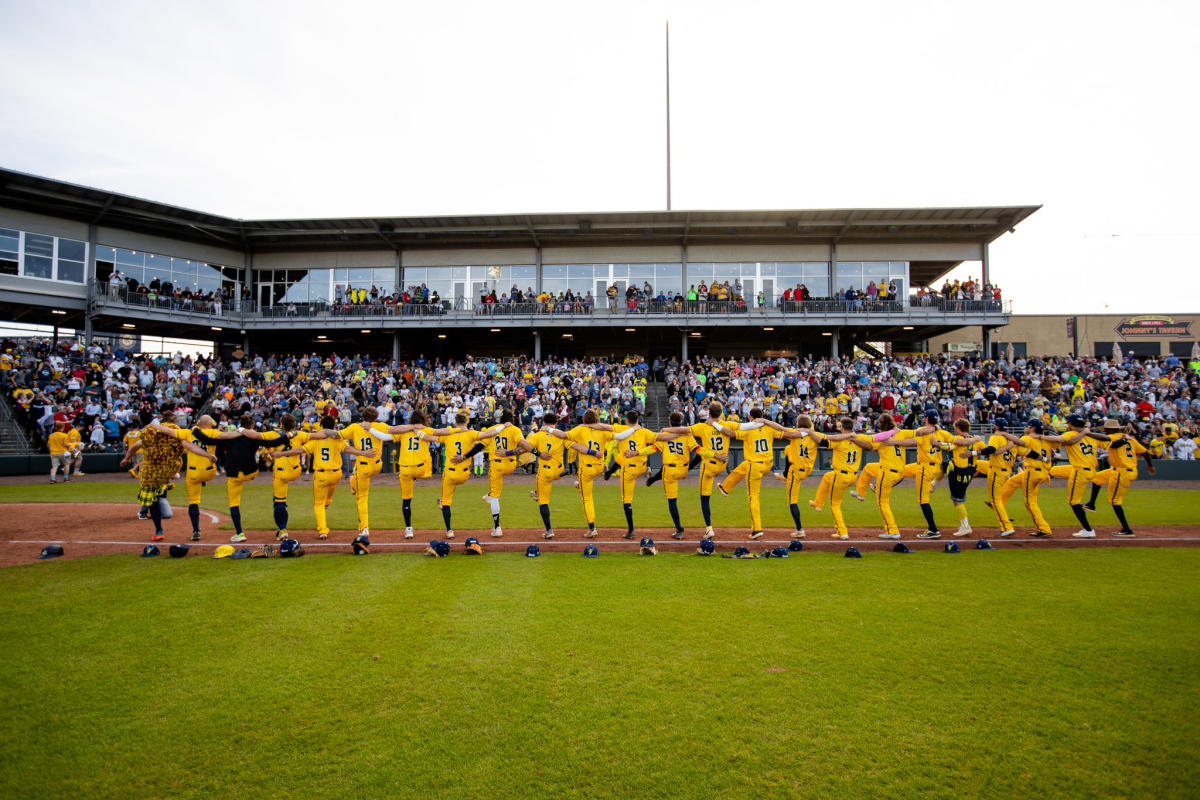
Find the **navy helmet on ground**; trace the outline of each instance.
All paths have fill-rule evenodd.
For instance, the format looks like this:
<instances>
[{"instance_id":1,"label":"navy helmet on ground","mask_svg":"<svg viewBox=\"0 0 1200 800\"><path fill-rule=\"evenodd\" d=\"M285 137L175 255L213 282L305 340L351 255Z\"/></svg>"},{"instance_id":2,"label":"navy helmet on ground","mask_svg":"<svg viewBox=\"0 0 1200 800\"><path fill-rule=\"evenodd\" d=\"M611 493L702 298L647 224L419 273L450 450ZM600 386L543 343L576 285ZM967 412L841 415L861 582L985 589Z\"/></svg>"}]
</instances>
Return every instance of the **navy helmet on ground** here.
<instances>
[{"instance_id":1,"label":"navy helmet on ground","mask_svg":"<svg viewBox=\"0 0 1200 800\"><path fill-rule=\"evenodd\" d=\"M296 540L292 538L286 538L281 543L279 547L279 553L281 557L299 557L304 555L304 550L301 544Z\"/></svg>"},{"instance_id":2,"label":"navy helmet on ground","mask_svg":"<svg viewBox=\"0 0 1200 800\"><path fill-rule=\"evenodd\" d=\"M976 544L976 549L981 550L994 550L995 548L991 545L989 541L985 539L979 539Z\"/></svg>"},{"instance_id":3,"label":"navy helmet on ground","mask_svg":"<svg viewBox=\"0 0 1200 800\"><path fill-rule=\"evenodd\" d=\"M598 548L594 545L589 544L585 548L583 552L583 556L590 558L598 557Z\"/></svg>"},{"instance_id":4,"label":"navy helmet on ground","mask_svg":"<svg viewBox=\"0 0 1200 800\"><path fill-rule=\"evenodd\" d=\"M960 548L957 542L948 542L945 543L943 552L948 553L960 553Z\"/></svg>"},{"instance_id":5,"label":"navy helmet on ground","mask_svg":"<svg viewBox=\"0 0 1200 800\"><path fill-rule=\"evenodd\" d=\"M352 540L352 552L356 555L362 555L369 554L370 550L370 545L369 536L364 533L360 533Z\"/></svg>"},{"instance_id":6,"label":"navy helmet on ground","mask_svg":"<svg viewBox=\"0 0 1200 800\"><path fill-rule=\"evenodd\" d=\"M744 546L740 546L735 549L734 554L733 554L735 558L747 558L752 557L749 548Z\"/></svg>"},{"instance_id":7,"label":"navy helmet on ground","mask_svg":"<svg viewBox=\"0 0 1200 800\"><path fill-rule=\"evenodd\" d=\"M862 558L861 553L854 547L848 547L845 552L844 557L849 558Z\"/></svg>"},{"instance_id":8,"label":"navy helmet on ground","mask_svg":"<svg viewBox=\"0 0 1200 800\"><path fill-rule=\"evenodd\" d=\"M527 547L525 555L530 558L539 557L540 555L540 548L536 544L532 544Z\"/></svg>"},{"instance_id":9,"label":"navy helmet on ground","mask_svg":"<svg viewBox=\"0 0 1200 800\"><path fill-rule=\"evenodd\" d=\"M450 552L450 547L449 543L443 540L431 540L424 551L425 554L436 557L446 557Z\"/></svg>"},{"instance_id":10,"label":"navy helmet on ground","mask_svg":"<svg viewBox=\"0 0 1200 800\"><path fill-rule=\"evenodd\" d=\"M902 542L898 542L892 549L892 552L901 553L905 553L909 554L913 552L909 546Z\"/></svg>"},{"instance_id":11,"label":"navy helmet on ground","mask_svg":"<svg viewBox=\"0 0 1200 800\"><path fill-rule=\"evenodd\" d=\"M642 538L640 541L640 551L641 555L657 555L657 549L652 538L647 536Z\"/></svg>"},{"instance_id":12,"label":"navy helmet on ground","mask_svg":"<svg viewBox=\"0 0 1200 800\"><path fill-rule=\"evenodd\" d=\"M187 544L172 544L169 549L169 555L173 558L181 558L187 555L191 546Z\"/></svg>"},{"instance_id":13,"label":"navy helmet on ground","mask_svg":"<svg viewBox=\"0 0 1200 800\"><path fill-rule=\"evenodd\" d=\"M141 556L144 557L149 557L158 556L160 552L159 548L154 544L144 546Z\"/></svg>"},{"instance_id":14,"label":"navy helmet on ground","mask_svg":"<svg viewBox=\"0 0 1200 800\"><path fill-rule=\"evenodd\" d=\"M788 550L795 552L803 551L804 547L803 542L796 539L789 541Z\"/></svg>"},{"instance_id":15,"label":"navy helmet on ground","mask_svg":"<svg viewBox=\"0 0 1200 800\"><path fill-rule=\"evenodd\" d=\"M42 560L56 558L64 555L64 549L59 545L47 545L42 549L40 554L37 559Z\"/></svg>"},{"instance_id":16,"label":"navy helmet on ground","mask_svg":"<svg viewBox=\"0 0 1200 800\"><path fill-rule=\"evenodd\" d=\"M706 556L712 555L715 551L715 543L710 539L702 539L698 548L697 553Z\"/></svg>"},{"instance_id":17,"label":"navy helmet on ground","mask_svg":"<svg viewBox=\"0 0 1200 800\"><path fill-rule=\"evenodd\" d=\"M789 558L789 549L778 545L777 547L770 551L771 556L778 558Z\"/></svg>"},{"instance_id":18,"label":"navy helmet on ground","mask_svg":"<svg viewBox=\"0 0 1200 800\"><path fill-rule=\"evenodd\" d=\"M477 537L468 537L464 544L464 550L465 554L473 554L482 555L483 553L483 549Z\"/></svg>"}]
</instances>

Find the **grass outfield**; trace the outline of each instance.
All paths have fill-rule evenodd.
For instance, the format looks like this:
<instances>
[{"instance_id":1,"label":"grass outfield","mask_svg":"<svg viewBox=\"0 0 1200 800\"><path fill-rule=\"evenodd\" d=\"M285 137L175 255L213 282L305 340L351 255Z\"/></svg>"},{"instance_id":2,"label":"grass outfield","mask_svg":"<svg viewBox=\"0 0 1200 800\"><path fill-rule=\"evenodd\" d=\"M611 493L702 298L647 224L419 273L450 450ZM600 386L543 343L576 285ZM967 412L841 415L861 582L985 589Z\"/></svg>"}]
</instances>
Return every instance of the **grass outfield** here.
<instances>
[{"instance_id":1,"label":"grass outfield","mask_svg":"<svg viewBox=\"0 0 1200 800\"><path fill-rule=\"evenodd\" d=\"M330 797L613 798L876 797L1193 797L1200 780L1200 690L1194 676L1200 660L1200 549L1094 549L867 555L861 562L810 552L785 561L737 561L678 556L542 556L316 558L244 562L111 556L0 569L0 703L0 797Z\"/></svg>"},{"instance_id":2,"label":"grass outfield","mask_svg":"<svg viewBox=\"0 0 1200 800\"><path fill-rule=\"evenodd\" d=\"M0 502L136 502L136 483L104 481L0 486ZM1193 491L1152 489L1149 483L1135 486L1126 496L1126 511L1132 526L1196 524L1196 495ZM486 481L476 479L457 489L454 507L455 530L491 529L490 511L479 499L487 490ZM374 482L370 498L372 529L403 528L400 494L394 478L386 477ZM274 530L271 482L263 478L244 486L241 514L245 528ZM509 528L542 528L536 504L527 494L532 485L509 483L502 498L502 524ZM555 529L586 528L580 497L569 478L555 485L551 501ZM648 528L672 528L661 486L639 486L635 496L636 525ZM750 527L744 488L726 497L715 493L712 502L714 524L720 527ZM419 483L414 497L414 526L440 530L444 525L436 503L441 488L438 482ZM762 496L763 523L768 528L792 528L783 485L773 480L765 484ZM625 528L618 486L601 482L595 491L598 526ZM1051 525L1076 529L1079 524L1066 504L1066 488L1043 488L1040 494L1041 507ZM293 485L289 500L290 528L297 531L314 530L310 484ZM892 493L892 507L900 527L925 529L911 483ZM334 530L356 528L355 504L346 480L336 491L329 513L329 524ZM849 526L882 527L872 493L864 503L845 495L843 507ZM994 514L983 505L986 497L983 481L977 481L968 492L969 517L974 529L996 529ZM683 524L692 529L703 528L696 486L681 486L680 507ZM815 479L801 489L801 510L806 529L832 528L832 517L828 510L818 515L806 505L815 493ZM958 520L944 482L933 495L935 517L942 528L957 528ZM213 482L205 488L202 506L215 511L228 511L224 482ZM1020 494L1012 497L1008 510L1019 530L1033 528ZM1102 493L1092 521L1103 529L1118 524ZM186 505L186 495L181 485L169 495L176 506ZM177 518L166 526L188 528L186 518Z\"/></svg>"}]
</instances>

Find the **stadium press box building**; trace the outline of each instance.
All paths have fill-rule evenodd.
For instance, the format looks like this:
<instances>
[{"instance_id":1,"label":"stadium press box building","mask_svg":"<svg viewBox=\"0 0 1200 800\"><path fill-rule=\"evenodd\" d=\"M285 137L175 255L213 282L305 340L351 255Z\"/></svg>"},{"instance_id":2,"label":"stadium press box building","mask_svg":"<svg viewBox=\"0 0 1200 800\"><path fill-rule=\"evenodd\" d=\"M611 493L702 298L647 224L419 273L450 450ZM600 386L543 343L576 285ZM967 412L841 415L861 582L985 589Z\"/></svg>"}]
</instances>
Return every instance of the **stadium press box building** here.
<instances>
[{"instance_id":1,"label":"stadium press box building","mask_svg":"<svg viewBox=\"0 0 1200 800\"><path fill-rule=\"evenodd\" d=\"M943 276L964 261L980 262L980 283L990 283L989 245L1037 210L1037 206L952 208L603 212L476 216L239 220L12 171L0 169L0 312L7 320L77 328L90 338L97 332L213 340L222 349L443 356L524 354L569 356L623 354L826 355L890 345L896 351L929 351L931 339L973 326L986 349L992 331L1010 322L1008 301L917 299L916 287L938 285ZM846 293L872 283L894 286L888 297L846 300ZM393 305L384 298L417 286L426 302ZM731 289L708 297L690 295L692 287L727 283ZM649 295L627 298L627 289L648 287ZM807 299L784 297L804 285ZM481 301L493 289L499 303Z\"/></svg>"}]
</instances>

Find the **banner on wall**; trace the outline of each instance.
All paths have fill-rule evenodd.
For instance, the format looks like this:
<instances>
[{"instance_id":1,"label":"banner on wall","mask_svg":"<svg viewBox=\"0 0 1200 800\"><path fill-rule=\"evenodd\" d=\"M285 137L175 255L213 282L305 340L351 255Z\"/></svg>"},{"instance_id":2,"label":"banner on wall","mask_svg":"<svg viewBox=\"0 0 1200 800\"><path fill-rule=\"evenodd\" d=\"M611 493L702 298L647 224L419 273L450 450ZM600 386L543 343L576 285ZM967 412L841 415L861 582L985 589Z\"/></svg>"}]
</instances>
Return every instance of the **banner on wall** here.
<instances>
[{"instance_id":1,"label":"banner on wall","mask_svg":"<svg viewBox=\"0 0 1200 800\"><path fill-rule=\"evenodd\" d=\"M1122 320L1113 330L1123 338L1144 336L1190 338L1191 334L1190 327L1191 321L1176 321L1172 318L1159 316L1139 316Z\"/></svg>"}]
</instances>

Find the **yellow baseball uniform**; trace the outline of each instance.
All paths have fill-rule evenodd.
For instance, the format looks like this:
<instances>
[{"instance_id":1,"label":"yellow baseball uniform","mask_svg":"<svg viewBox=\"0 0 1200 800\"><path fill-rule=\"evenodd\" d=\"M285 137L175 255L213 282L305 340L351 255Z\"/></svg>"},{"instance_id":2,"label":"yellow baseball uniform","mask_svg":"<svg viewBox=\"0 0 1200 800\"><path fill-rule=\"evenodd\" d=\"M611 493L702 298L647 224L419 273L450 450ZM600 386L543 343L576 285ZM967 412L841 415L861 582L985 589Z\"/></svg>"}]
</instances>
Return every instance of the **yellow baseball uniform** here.
<instances>
[{"instance_id":1,"label":"yellow baseball uniform","mask_svg":"<svg viewBox=\"0 0 1200 800\"><path fill-rule=\"evenodd\" d=\"M1006 509L1004 493L1007 482L1012 478L1015 457L1028 453L1027 448L1014 446L1002 453L993 453L988 457L987 488L988 498L998 522L1001 532L1013 530L1013 523ZM987 442L987 446L998 449L1008 444L1007 438L1000 434L992 434Z\"/></svg>"},{"instance_id":2,"label":"yellow baseball uniform","mask_svg":"<svg viewBox=\"0 0 1200 800\"><path fill-rule=\"evenodd\" d=\"M469 457L457 464L450 462L453 457L463 458L480 439L478 431L455 428L455 432L439 437L446 449L446 458L441 487L440 502L442 506L451 506L455 489L469 478L471 465Z\"/></svg>"},{"instance_id":3,"label":"yellow baseball uniform","mask_svg":"<svg viewBox=\"0 0 1200 800\"><path fill-rule=\"evenodd\" d=\"M534 446L534 451L539 454L537 465L536 488L537 501L541 505L548 505L553 483L563 475L563 456L567 441L556 437L545 431L539 431L529 436L527 441ZM540 454L546 454L550 456L548 460L542 459Z\"/></svg>"},{"instance_id":4,"label":"yellow baseball uniform","mask_svg":"<svg viewBox=\"0 0 1200 800\"><path fill-rule=\"evenodd\" d=\"M594 451L597 455L578 454L578 479L577 483L584 511L585 521L591 526L595 524L594 489L594 480L604 472L606 447L613 439L613 432L596 430L581 424L568 432L569 440Z\"/></svg>"},{"instance_id":5,"label":"yellow baseball uniform","mask_svg":"<svg viewBox=\"0 0 1200 800\"><path fill-rule=\"evenodd\" d=\"M70 448L70 440L66 433L59 431L54 431L48 438L49 451L51 456L62 455L68 452Z\"/></svg>"},{"instance_id":6,"label":"yellow baseball uniform","mask_svg":"<svg viewBox=\"0 0 1200 800\"><path fill-rule=\"evenodd\" d=\"M346 440L338 438L312 439L300 446L310 455L314 473L313 485L314 511L318 535L327 535L329 531L326 515L326 510L331 501L335 487L340 482L342 475L342 450L347 444Z\"/></svg>"},{"instance_id":7,"label":"yellow baseball uniform","mask_svg":"<svg viewBox=\"0 0 1200 800\"><path fill-rule=\"evenodd\" d=\"M803 480L810 476L814 468L818 446L817 440L807 437L790 440L784 451L788 465L785 477L789 505L798 504L800 487Z\"/></svg>"},{"instance_id":8,"label":"yellow baseball uniform","mask_svg":"<svg viewBox=\"0 0 1200 800\"><path fill-rule=\"evenodd\" d=\"M930 502L932 488L931 484L945 476L941 466L943 451L939 443L952 442L954 438L953 434L939 428L930 434L914 437L917 441L917 462L906 466L904 476L915 478L918 503L923 505Z\"/></svg>"},{"instance_id":9,"label":"yellow baseball uniform","mask_svg":"<svg viewBox=\"0 0 1200 800\"><path fill-rule=\"evenodd\" d=\"M1063 444L1069 461L1068 505L1082 504L1085 491L1095 476L1098 464L1097 455L1098 451L1108 449L1108 441L1102 442L1085 436L1073 444ZM1052 469L1051 474L1057 476L1057 472ZM1074 435L1069 431L1067 435Z\"/></svg>"},{"instance_id":10,"label":"yellow baseball uniform","mask_svg":"<svg viewBox=\"0 0 1200 800\"><path fill-rule=\"evenodd\" d=\"M421 435L429 435L431 428L424 427L407 433L393 435L393 440L399 442L399 452L397 471L403 500L411 500L413 495L414 480L429 477L432 473L428 442L422 439Z\"/></svg>"},{"instance_id":11,"label":"yellow baseball uniform","mask_svg":"<svg viewBox=\"0 0 1200 800\"><path fill-rule=\"evenodd\" d=\"M646 472L648 446L653 445L656 433L645 428L639 428L624 440L617 442L617 453L616 460L619 468L622 504L632 503L637 479ZM630 426L625 425L613 426L616 433L625 432Z\"/></svg>"},{"instance_id":12,"label":"yellow baseball uniform","mask_svg":"<svg viewBox=\"0 0 1200 800\"><path fill-rule=\"evenodd\" d=\"M203 487L216 476L216 463L185 450L184 456L186 467L185 484L189 505L200 505ZM172 433L181 441L188 442L215 455L218 442L216 430L193 428L195 429L175 428Z\"/></svg>"},{"instance_id":13,"label":"yellow baseball uniform","mask_svg":"<svg viewBox=\"0 0 1200 800\"><path fill-rule=\"evenodd\" d=\"M728 445L729 437L715 429L711 424L705 422L691 425L690 430L691 434L701 447L716 453L728 453L729 449ZM699 495L706 497L712 495L715 479L727 469L727 462L712 458L705 458L701 461L699 475ZM725 419L726 426L737 424Z\"/></svg>"},{"instance_id":14,"label":"yellow baseball uniform","mask_svg":"<svg viewBox=\"0 0 1200 800\"><path fill-rule=\"evenodd\" d=\"M130 429L123 438L123 442L125 453L138 441L140 431ZM140 450L133 455L132 464L128 471L131 476L138 477L138 468L142 455Z\"/></svg>"},{"instance_id":15,"label":"yellow baseball uniform","mask_svg":"<svg viewBox=\"0 0 1200 800\"><path fill-rule=\"evenodd\" d=\"M886 533L890 535L900 532L890 505L890 495L895 486L904 479L907 466L905 448L883 442L878 446L879 462L870 464L863 470L863 475L874 466L876 474L876 493L877 503ZM913 430L904 429L896 432L893 438L900 440L913 438ZM863 482L861 475L858 482L861 487ZM859 488L859 494L863 495L863 488Z\"/></svg>"},{"instance_id":16,"label":"yellow baseball uniform","mask_svg":"<svg viewBox=\"0 0 1200 800\"><path fill-rule=\"evenodd\" d=\"M485 440L485 446L489 461L488 481L489 487L489 496L497 499L501 497L504 477L515 471L517 464L516 456L504 456L499 454L514 448L516 444L522 437L520 429L508 423L497 435Z\"/></svg>"},{"instance_id":17,"label":"yellow baseball uniform","mask_svg":"<svg viewBox=\"0 0 1200 800\"><path fill-rule=\"evenodd\" d=\"M1021 440L1025 451L1024 468L1006 480L1000 497L1001 503L1005 505L1018 488L1022 489L1026 507L1037 530L1043 534L1051 534L1051 529L1040 508L1038 497L1040 486L1050 479L1052 453L1058 446L1040 440L1032 436L1022 436Z\"/></svg>"},{"instance_id":18,"label":"yellow baseball uniform","mask_svg":"<svg viewBox=\"0 0 1200 800\"><path fill-rule=\"evenodd\" d=\"M772 471L774 462L773 445L774 441L781 436L779 431L765 425L757 429L736 431L736 438L743 442L743 452L744 460L735 467L721 484L721 489L727 493L745 478L751 525L751 532L756 533L762 531L760 500L761 482L763 477Z\"/></svg>"},{"instance_id":19,"label":"yellow baseball uniform","mask_svg":"<svg viewBox=\"0 0 1200 800\"><path fill-rule=\"evenodd\" d=\"M1137 441L1122 434L1109 434L1110 444L1108 451L1110 468L1096 473L1091 482L1103 486L1107 486L1109 503L1115 506L1122 505L1125 492L1138 477L1137 458L1147 452L1147 448ZM1124 442L1115 446L1113 444L1124 437Z\"/></svg>"},{"instance_id":20,"label":"yellow baseball uniform","mask_svg":"<svg viewBox=\"0 0 1200 800\"><path fill-rule=\"evenodd\" d=\"M868 435L858 435L850 439L826 442L833 453L831 471L824 476L818 487L813 506L818 509L823 508L826 500L830 501L835 527L835 536L844 539L849 537L841 507L841 503L844 491L855 483L863 458L863 452L860 443L873 441Z\"/></svg>"},{"instance_id":21,"label":"yellow baseball uniform","mask_svg":"<svg viewBox=\"0 0 1200 800\"><path fill-rule=\"evenodd\" d=\"M688 436L681 436L671 440L659 442L655 445L662 455L662 479L665 496L668 500L677 499L679 482L687 475L692 451L699 449L692 437ZM701 449L702 457L706 452L710 457L714 451Z\"/></svg>"},{"instance_id":22,"label":"yellow baseball uniform","mask_svg":"<svg viewBox=\"0 0 1200 800\"><path fill-rule=\"evenodd\" d=\"M352 474L350 487L356 501L359 530L369 527L369 497L371 478L382 471L382 448L374 446L376 441L369 431L373 429L382 433L386 433L388 426L378 422L366 424L359 422L347 426L338 432L338 437L356 449L376 452L376 457L370 460L356 455Z\"/></svg>"}]
</instances>

